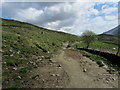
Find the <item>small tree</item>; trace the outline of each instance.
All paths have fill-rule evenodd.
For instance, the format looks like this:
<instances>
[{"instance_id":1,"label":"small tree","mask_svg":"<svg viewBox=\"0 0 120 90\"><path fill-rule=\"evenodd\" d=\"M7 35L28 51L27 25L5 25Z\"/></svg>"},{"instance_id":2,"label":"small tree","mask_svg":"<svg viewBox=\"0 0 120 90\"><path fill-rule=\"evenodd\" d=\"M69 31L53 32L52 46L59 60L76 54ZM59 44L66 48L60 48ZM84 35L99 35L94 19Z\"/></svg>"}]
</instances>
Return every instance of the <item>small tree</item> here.
<instances>
[{"instance_id":1,"label":"small tree","mask_svg":"<svg viewBox=\"0 0 120 90\"><path fill-rule=\"evenodd\" d=\"M82 35L83 42L87 44L86 48L88 48L91 42L92 43L95 39L95 33L91 31L87 30L88 31L85 31Z\"/></svg>"}]
</instances>

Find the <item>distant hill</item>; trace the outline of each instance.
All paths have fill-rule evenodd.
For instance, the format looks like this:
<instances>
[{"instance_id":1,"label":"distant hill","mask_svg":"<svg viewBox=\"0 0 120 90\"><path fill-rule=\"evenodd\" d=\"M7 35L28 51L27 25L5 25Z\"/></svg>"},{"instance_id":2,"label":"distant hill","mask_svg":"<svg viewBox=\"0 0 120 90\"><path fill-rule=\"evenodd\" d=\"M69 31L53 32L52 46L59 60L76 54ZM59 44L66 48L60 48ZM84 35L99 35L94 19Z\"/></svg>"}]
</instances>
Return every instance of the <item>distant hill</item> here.
<instances>
[{"instance_id":1,"label":"distant hill","mask_svg":"<svg viewBox=\"0 0 120 90\"><path fill-rule=\"evenodd\" d=\"M103 33L101 34L104 34L116 36L120 35L120 25L110 30Z\"/></svg>"}]
</instances>

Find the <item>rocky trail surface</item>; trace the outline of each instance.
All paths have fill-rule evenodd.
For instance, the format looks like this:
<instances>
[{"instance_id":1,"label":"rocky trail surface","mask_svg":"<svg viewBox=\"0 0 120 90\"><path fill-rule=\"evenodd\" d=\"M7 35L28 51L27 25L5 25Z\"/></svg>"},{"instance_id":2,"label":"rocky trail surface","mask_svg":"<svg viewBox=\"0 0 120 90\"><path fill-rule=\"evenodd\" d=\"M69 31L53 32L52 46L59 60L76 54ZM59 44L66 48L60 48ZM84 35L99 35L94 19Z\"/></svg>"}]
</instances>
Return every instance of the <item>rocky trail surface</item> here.
<instances>
[{"instance_id":1,"label":"rocky trail surface","mask_svg":"<svg viewBox=\"0 0 120 90\"><path fill-rule=\"evenodd\" d=\"M52 60L59 62L59 64L60 62L63 68L66 72L69 77L70 83L65 87L70 88L113 88L118 87L118 76L116 75L110 74L105 70L107 69L99 67L96 63L85 57L84 57L78 52L74 50L64 49L66 50L62 50L55 56L57 57Z\"/></svg>"},{"instance_id":2,"label":"rocky trail surface","mask_svg":"<svg viewBox=\"0 0 120 90\"><path fill-rule=\"evenodd\" d=\"M95 63L97 62L94 62L88 58L85 57L78 51L70 49L66 49L64 48L53 55L53 58L46 60L41 61L36 63L37 65L37 67L32 70L27 76L25 79L25 81L20 82L23 83L23 87L38 88L118 88L118 76L115 74L110 74L106 71L107 67L108 66L102 67L98 67L100 66Z\"/></svg>"}]
</instances>

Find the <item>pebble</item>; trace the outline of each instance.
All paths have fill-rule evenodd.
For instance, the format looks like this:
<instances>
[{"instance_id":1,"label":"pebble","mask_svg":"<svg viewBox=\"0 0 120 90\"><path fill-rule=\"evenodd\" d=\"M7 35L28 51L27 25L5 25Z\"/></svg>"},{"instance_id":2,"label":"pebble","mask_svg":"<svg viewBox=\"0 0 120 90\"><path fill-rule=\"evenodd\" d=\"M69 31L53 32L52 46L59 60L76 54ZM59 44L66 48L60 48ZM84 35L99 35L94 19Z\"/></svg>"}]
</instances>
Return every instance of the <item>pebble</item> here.
<instances>
[{"instance_id":1,"label":"pebble","mask_svg":"<svg viewBox=\"0 0 120 90\"><path fill-rule=\"evenodd\" d=\"M54 74L52 74L52 76L57 76Z\"/></svg>"},{"instance_id":2,"label":"pebble","mask_svg":"<svg viewBox=\"0 0 120 90\"><path fill-rule=\"evenodd\" d=\"M49 63L51 65L54 63Z\"/></svg>"},{"instance_id":3,"label":"pebble","mask_svg":"<svg viewBox=\"0 0 120 90\"><path fill-rule=\"evenodd\" d=\"M56 88L59 88L59 86L56 86Z\"/></svg>"},{"instance_id":4,"label":"pebble","mask_svg":"<svg viewBox=\"0 0 120 90\"><path fill-rule=\"evenodd\" d=\"M95 79L98 81L100 81L100 79Z\"/></svg>"},{"instance_id":5,"label":"pebble","mask_svg":"<svg viewBox=\"0 0 120 90\"><path fill-rule=\"evenodd\" d=\"M117 48L112 48L115 50Z\"/></svg>"},{"instance_id":6,"label":"pebble","mask_svg":"<svg viewBox=\"0 0 120 90\"><path fill-rule=\"evenodd\" d=\"M49 58L49 62L53 63L54 62L50 59Z\"/></svg>"},{"instance_id":7,"label":"pebble","mask_svg":"<svg viewBox=\"0 0 120 90\"><path fill-rule=\"evenodd\" d=\"M44 58L44 56L41 56L41 58Z\"/></svg>"},{"instance_id":8,"label":"pebble","mask_svg":"<svg viewBox=\"0 0 120 90\"><path fill-rule=\"evenodd\" d=\"M106 81L110 81L110 79L108 78L106 78Z\"/></svg>"},{"instance_id":9,"label":"pebble","mask_svg":"<svg viewBox=\"0 0 120 90\"><path fill-rule=\"evenodd\" d=\"M9 83L9 80L7 80L6 83Z\"/></svg>"},{"instance_id":10,"label":"pebble","mask_svg":"<svg viewBox=\"0 0 120 90\"><path fill-rule=\"evenodd\" d=\"M40 57L39 61L43 60L41 59Z\"/></svg>"},{"instance_id":11,"label":"pebble","mask_svg":"<svg viewBox=\"0 0 120 90\"><path fill-rule=\"evenodd\" d=\"M55 75L59 77L61 75L57 74Z\"/></svg>"},{"instance_id":12,"label":"pebble","mask_svg":"<svg viewBox=\"0 0 120 90\"><path fill-rule=\"evenodd\" d=\"M1 48L0 50L1 54L3 51Z\"/></svg>"},{"instance_id":13,"label":"pebble","mask_svg":"<svg viewBox=\"0 0 120 90\"><path fill-rule=\"evenodd\" d=\"M12 52L12 49L8 50L11 52Z\"/></svg>"},{"instance_id":14,"label":"pebble","mask_svg":"<svg viewBox=\"0 0 120 90\"><path fill-rule=\"evenodd\" d=\"M29 61L31 62L28 63L33 64L34 62Z\"/></svg>"},{"instance_id":15,"label":"pebble","mask_svg":"<svg viewBox=\"0 0 120 90\"><path fill-rule=\"evenodd\" d=\"M106 81L107 85L109 81Z\"/></svg>"},{"instance_id":16,"label":"pebble","mask_svg":"<svg viewBox=\"0 0 120 90\"><path fill-rule=\"evenodd\" d=\"M6 64L6 62L3 62L3 64Z\"/></svg>"},{"instance_id":17,"label":"pebble","mask_svg":"<svg viewBox=\"0 0 120 90\"><path fill-rule=\"evenodd\" d=\"M103 68L107 69L109 67L106 65L104 65Z\"/></svg>"},{"instance_id":18,"label":"pebble","mask_svg":"<svg viewBox=\"0 0 120 90\"><path fill-rule=\"evenodd\" d=\"M42 79L43 82L46 80Z\"/></svg>"},{"instance_id":19,"label":"pebble","mask_svg":"<svg viewBox=\"0 0 120 90\"><path fill-rule=\"evenodd\" d=\"M61 67L61 64L59 64L58 67Z\"/></svg>"},{"instance_id":20,"label":"pebble","mask_svg":"<svg viewBox=\"0 0 120 90\"><path fill-rule=\"evenodd\" d=\"M9 55L12 56L13 56L13 54Z\"/></svg>"},{"instance_id":21,"label":"pebble","mask_svg":"<svg viewBox=\"0 0 120 90\"><path fill-rule=\"evenodd\" d=\"M37 60L35 61L37 62L42 61L39 59Z\"/></svg>"},{"instance_id":22,"label":"pebble","mask_svg":"<svg viewBox=\"0 0 120 90\"><path fill-rule=\"evenodd\" d=\"M20 51L18 51L17 54L20 54Z\"/></svg>"},{"instance_id":23,"label":"pebble","mask_svg":"<svg viewBox=\"0 0 120 90\"><path fill-rule=\"evenodd\" d=\"M87 70L88 69L83 69L83 72L86 72Z\"/></svg>"},{"instance_id":24,"label":"pebble","mask_svg":"<svg viewBox=\"0 0 120 90\"><path fill-rule=\"evenodd\" d=\"M34 66L36 66L36 63L33 63Z\"/></svg>"},{"instance_id":25,"label":"pebble","mask_svg":"<svg viewBox=\"0 0 120 90\"><path fill-rule=\"evenodd\" d=\"M20 76L17 77L20 79L22 79L22 77Z\"/></svg>"},{"instance_id":26,"label":"pebble","mask_svg":"<svg viewBox=\"0 0 120 90\"><path fill-rule=\"evenodd\" d=\"M14 67L13 70L17 70L18 69Z\"/></svg>"},{"instance_id":27,"label":"pebble","mask_svg":"<svg viewBox=\"0 0 120 90\"><path fill-rule=\"evenodd\" d=\"M112 80L117 80L114 78L112 78Z\"/></svg>"}]
</instances>

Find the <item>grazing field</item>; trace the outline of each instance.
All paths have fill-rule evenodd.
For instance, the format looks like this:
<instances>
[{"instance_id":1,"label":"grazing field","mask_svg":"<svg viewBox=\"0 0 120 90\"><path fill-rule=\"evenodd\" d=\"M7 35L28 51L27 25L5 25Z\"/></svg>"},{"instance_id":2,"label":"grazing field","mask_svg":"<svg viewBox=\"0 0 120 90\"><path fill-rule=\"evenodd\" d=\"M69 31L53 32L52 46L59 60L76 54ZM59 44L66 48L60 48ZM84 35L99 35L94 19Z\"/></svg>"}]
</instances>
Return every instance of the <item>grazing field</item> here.
<instances>
[{"instance_id":1,"label":"grazing field","mask_svg":"<svg viewBox=\"0 0 120 90\"><path fill-rule=\"evenodd\" d=\"M99 36L98 34L98 40L102 42L106 42L105 43L118 45L119 43L118 39L119 41L119 37L118 36L108 35L104 34L100 34Z\"/></svg>"},{"instance_id":2,"label":"grazing field","mask_svg":"<svg viewBox=\"0 0 120 90\"><path fill-rule=\"evenodd\" d=\"M82 47L86 47L86 44L82 42L82 37L73 35L66 33L50 30L27 23L13 20L0 19L2 20L2 50L0 50L2 54L2 82L3 88L54 88L77 87L84 87L82 88L88 87L117 87L117 74L115 74L115 78L114 79L114 75L109 74L114 80L113 82L106 83L106 80L104 80L96 81L101 85L97 84L95 80L99 79L101 76L97 77L94 77L95 76L93 75L98 76L98 72L102 74L106 73L107 75L102 77L107 79L108 77L108 73L109 71L111 73L119 71L119 67L112 65L108 63L107 59L101 56L90 53L89 52L76 50L76 48ZM99 51L108 51L114 53L116 53L117 48L117 44L113 43L103 42L98 39L100 41L95 41L91 43L89 48L101 50ZM109 69L107 68L108 72L107 71L102 68L103 67L107 65L111 67ZM85 81L86 82L82 85L80 84L81 80ZM94 84L92 86L88 83L92 81L93 81ZM97 70L93 70L93 68L97 68ZM111 86L111 83L115 84ZM95 73L90 74L92 73L90 72L94 72ZM89 59L87 58L85 57L89 57ZM92 76L93 76L91 79L91 74ZM96 63L93 62L95 61ZM71 78L74 77L76 78Z\"/></svg>"},{"instance_id":3,"label":"grazing field","mask_svg":"<svg viewBox=\"0 0 120 90\"><path fill-rule=\"evenodd\" d=\"M118 46L114 44L110 44L99 41L95 41L91 43L89 47L89 48L96 49L102 51L113 53L116 53L117 51ZM86 43L78 43L80 44L76 44L76 46L77 48L82 47L86 48L84 47L86 47Z\"/></svg>"},{"instance_id":4,"label":"grazing field","mask_svg":"<svg viewBox=\"0 0 120 90\"><path fill-rule=\"evenodd\" d=\"M80 39L80 37L73 35L61 32L54 31L45 29L28 23L11 20L0 19L2 20L2 51L3 76L3 87L20 87L20 83L27 74L28 73L34 68L34 65L31 65L32 62L34 64L39 58L39 60L44 59L48 59L52 58L51 53L53 53L60 49L63 45L63 43L68 42L72 42L79 41ZM45 62L47 63L46 60Z\"/></svg>"}]
</instances>

